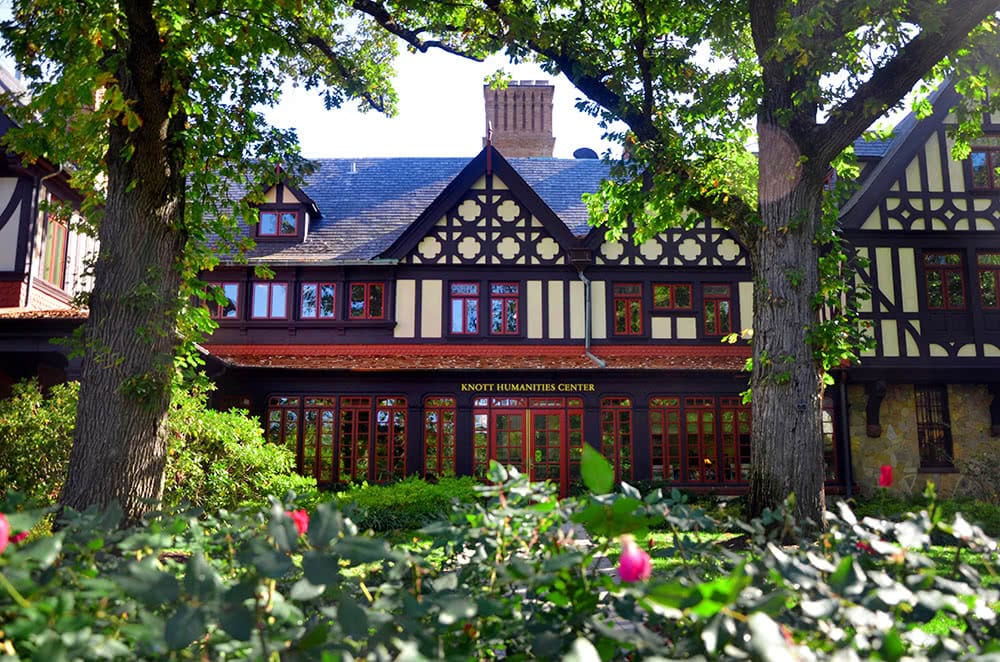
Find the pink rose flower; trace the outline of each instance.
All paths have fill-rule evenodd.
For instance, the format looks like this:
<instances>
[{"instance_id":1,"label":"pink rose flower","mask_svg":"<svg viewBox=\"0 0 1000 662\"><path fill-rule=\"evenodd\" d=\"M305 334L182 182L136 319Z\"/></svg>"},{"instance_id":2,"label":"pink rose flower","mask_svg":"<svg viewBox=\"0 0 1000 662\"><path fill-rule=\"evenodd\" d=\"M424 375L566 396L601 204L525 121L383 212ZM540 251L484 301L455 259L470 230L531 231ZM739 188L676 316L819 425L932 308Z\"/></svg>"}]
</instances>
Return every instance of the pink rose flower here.
<instances>
[{"instance_id":1,"label":"pink rose flower","mask_svg":"<svg viewBox=\"0 0 1000 662\"><path fill-rule=\"evenodd\" d=\"M893 486L893 469L891 465L883 465L880 467L879 486L883 488L887 488Z\"/></svg>"},{"instance_id":2,"label":"pink rose flower","mask_svg":"<svg viewBox=\"0 0 1000 662\"><path fill-rule=\"evenodd\" d=\"M627 534L621 536L622 551L619 559L618 572L620 579L625 582L634 582L647 579L651 576L652 566L651 559L648 553L637 544L632 536Z\"/></svg>"},{"instance_id":3,"label":"pink rose flower","mask_svg":"<svg viewBox=\"0 0 1000 662\"><path fill-rule=\"evenodd\" d=\"M299 534L300 535L304 535L308 529L309 517L307 511L303 509L292 511L286 511L286 514L292 519Z\"/></svg>"},{"instance_id":4,"label":"pink rose flower","mask_svg":"<svg viewBox=\"0 0 1000 662\"><path fill-rule=\"evenodd\" d=\"M9 538L11 543L19 544L25 540L29 535L29 531L23 531Z\"/></svg>"},{"instance_id":5,"label":"pink rose flower","mask_svg":"<svg viewBox=\"0 0 1000 662\"><path fill-rule=\"evenodd\" d=\"M0 553L2 553L7 547L10 535L10 526L9 522L4 514L0 512Z\"/></svg>"}]
</instances>

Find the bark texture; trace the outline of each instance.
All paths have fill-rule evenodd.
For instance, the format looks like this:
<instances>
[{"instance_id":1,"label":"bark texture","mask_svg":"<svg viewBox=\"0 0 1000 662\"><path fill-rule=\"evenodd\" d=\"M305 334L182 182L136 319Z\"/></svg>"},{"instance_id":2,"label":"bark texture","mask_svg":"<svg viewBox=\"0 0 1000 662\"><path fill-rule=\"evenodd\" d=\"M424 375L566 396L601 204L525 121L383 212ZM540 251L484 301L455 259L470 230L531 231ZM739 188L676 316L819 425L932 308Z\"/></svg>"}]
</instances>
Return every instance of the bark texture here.
<instances>
[{"instance_id":1,"label":"bark texture","mask_svg":"<svg viewBox=\"0 0 1000 662\"><path fill-rule=\"evenodd\" d=\"M131 131L124 115L112 122L107 157L108 176L107 203L99 228L100 250L86 331L86 346L73 448L60 504L81 510L93 505L104 507L117 500L128 522L136 521L161 495L166 446L166 416L169 404L180 273L177 266L185 244L183 154L178 136L186 118L170 112L175 89L165 65L151 0L131 0L121 3L127 20L127 40L116 76L142 125Z\"/></svg>"}]
</instances>

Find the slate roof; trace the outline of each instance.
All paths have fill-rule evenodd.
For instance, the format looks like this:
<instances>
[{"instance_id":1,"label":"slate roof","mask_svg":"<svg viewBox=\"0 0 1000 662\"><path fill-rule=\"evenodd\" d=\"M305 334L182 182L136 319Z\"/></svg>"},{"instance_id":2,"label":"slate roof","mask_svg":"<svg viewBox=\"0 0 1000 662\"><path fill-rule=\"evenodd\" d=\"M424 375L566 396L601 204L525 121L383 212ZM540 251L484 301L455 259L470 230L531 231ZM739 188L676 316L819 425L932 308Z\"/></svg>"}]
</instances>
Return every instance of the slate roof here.
<instances>
[{"instance_id":1,"label":"slate roof","mask_svg":"<svg viewBox=\"0 0 1000 662\"><path fill-rule=\"evenodd\" d=\"M368 261L376 259L406 230L471 160L462 158L407 158L317 159L318 170L300 187L319 207L321 218L311 224L305 242L261 240L248 257L253 261L265 261L271 264ZM607 164L591 159L513 158L508 160L513 167L575 235L584 236L589 230L587 211L581 197L583 193L595 191L608 172ZM234 190L232 195L239 196L245 192Z\"/></svg>"}]
</instances>

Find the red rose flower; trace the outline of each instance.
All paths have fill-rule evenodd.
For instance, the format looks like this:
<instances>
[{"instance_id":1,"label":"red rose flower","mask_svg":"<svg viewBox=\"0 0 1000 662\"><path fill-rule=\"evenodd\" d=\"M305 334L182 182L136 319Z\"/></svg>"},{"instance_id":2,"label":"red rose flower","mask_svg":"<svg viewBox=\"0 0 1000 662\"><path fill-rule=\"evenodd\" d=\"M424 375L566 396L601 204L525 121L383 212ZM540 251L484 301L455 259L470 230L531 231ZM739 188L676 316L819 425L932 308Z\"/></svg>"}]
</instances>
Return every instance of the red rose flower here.
<instances>
[{"instance_id":1,"label":"red rose flower","mask_svg":"<svg viewBox=\"0 0 1000 662\"><path fill-rule=\"evenodd\" d=\"M287 515L292 518L299 535L304 535L308 529L309 517L307 511L303 509L292 511L286 511Z\"/></svg>"}]
</instances>

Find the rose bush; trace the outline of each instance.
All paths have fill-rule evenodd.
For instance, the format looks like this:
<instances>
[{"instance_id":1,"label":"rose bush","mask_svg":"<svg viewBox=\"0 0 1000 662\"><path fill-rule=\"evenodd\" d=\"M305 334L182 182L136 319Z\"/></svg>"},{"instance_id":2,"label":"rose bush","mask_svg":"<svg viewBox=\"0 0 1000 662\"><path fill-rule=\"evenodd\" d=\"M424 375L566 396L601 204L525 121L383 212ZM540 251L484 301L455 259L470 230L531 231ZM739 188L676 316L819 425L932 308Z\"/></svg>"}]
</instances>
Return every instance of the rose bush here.
<instances>
[{"instance_id":1,"label":"rose bush","mask_svg":"<svg viewBox=\"0 0 1000 662\"><path fill-rule=\"evenodd\" d=\"M614 494L604 489L610 469L596 451L583 456L584 477L598 494L558 501L551 486L529 483L515 472L492 466L493 485L480 487L482 499L461 505L450 520L435 522L416 534L414 543L397 547L362 532L331 502L309 511L304 536L289 513L301 509L291 494L267 508L197 516L186 512L153 514L142 528L118 530L119 512L67 513L63 528L0 554L0 575L9 580L10 591L0 586L1 651L20 659L305 659L597 659L686 658L739 659L972 659L995 653L1000 639L996 608L1000 596L966 561L974 556L995 572L997 543L960 517L945 524L934 506L897 523L857 518L845 507L830 516L827 532L789 547L777 542L796 535L795 523L786 511L768 512L762 520L735 524L745 533L746 554L683 533L710 530L717 524L673 494L641 496L627 484ZM675 534L652 555L690 559L641 582L623 582L599 558L614 551L621 535L643 536L652 525ZM932 531L946 531L957 541L953 557L941 568L925 554ZM25 504L0 503L14 530L28 530L41 514L17 510ZM927 628L942 613L952 617L955 627Z\"/></svg>"}]
</instances>

